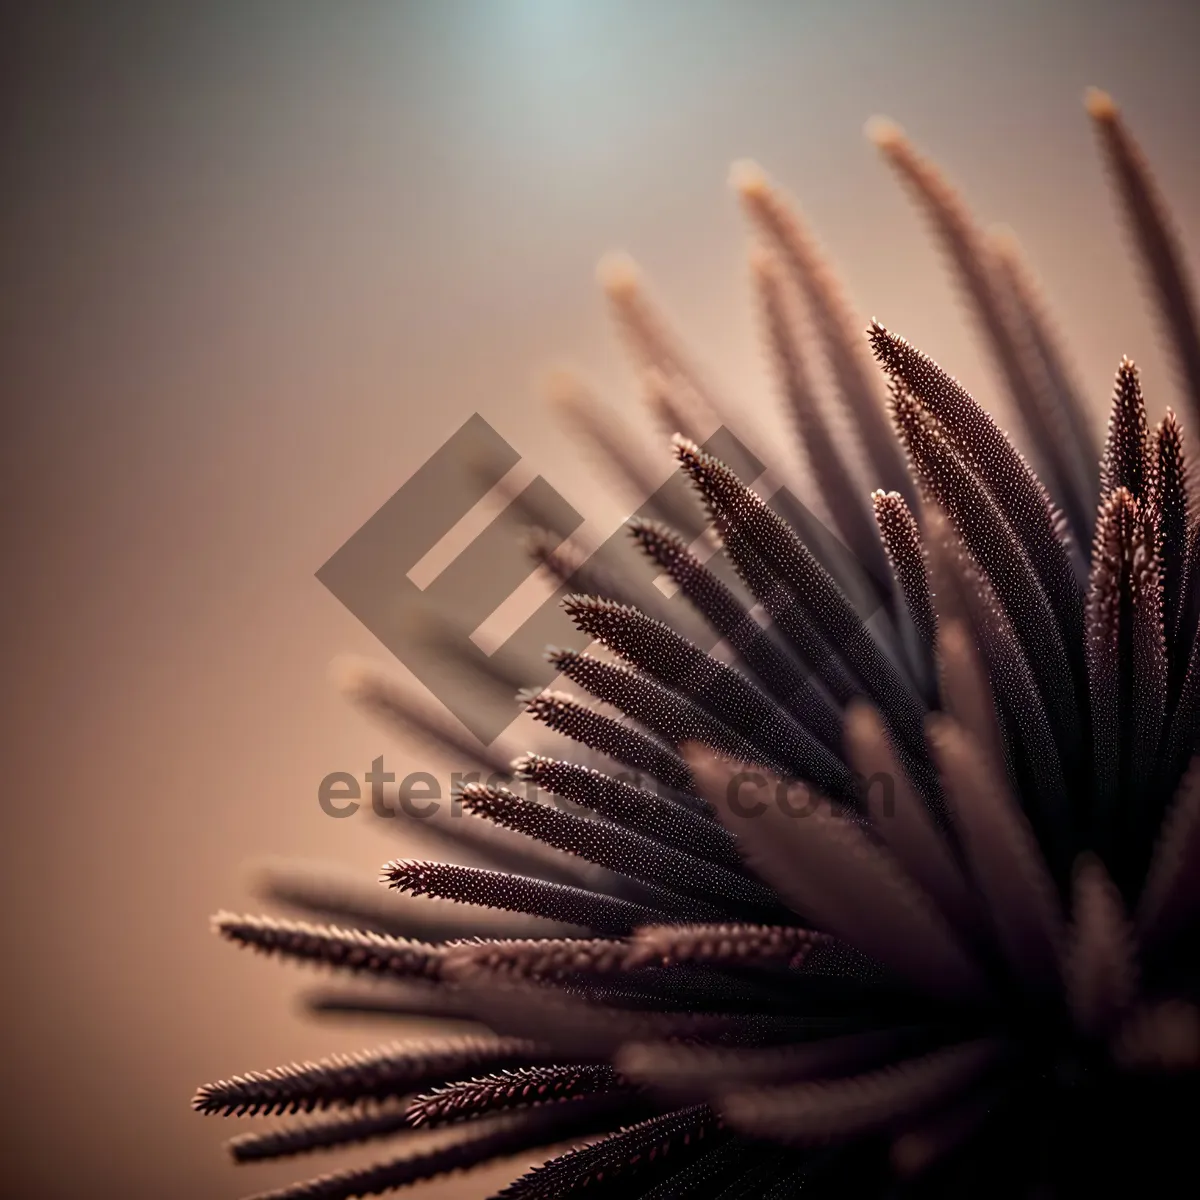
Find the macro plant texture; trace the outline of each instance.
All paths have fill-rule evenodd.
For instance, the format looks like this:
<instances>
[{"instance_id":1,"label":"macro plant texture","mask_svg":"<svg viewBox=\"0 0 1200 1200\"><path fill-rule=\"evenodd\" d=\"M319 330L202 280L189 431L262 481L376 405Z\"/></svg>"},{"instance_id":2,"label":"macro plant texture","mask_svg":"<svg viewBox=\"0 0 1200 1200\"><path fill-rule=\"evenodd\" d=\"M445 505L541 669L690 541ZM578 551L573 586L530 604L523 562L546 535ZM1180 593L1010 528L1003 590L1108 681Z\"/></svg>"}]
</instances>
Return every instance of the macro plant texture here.
<instances>
[{"instance_id":1,"label":"macro plant texture","mask_svg":"<svg viewBox=\"0 0 1200 1200\"><path fill-rule=\"evenodd\" d=\"M319 1010L441 1016L472 1023L470 1032L241 1075L201 1087L193 1104L205 1114L320 1114L234 1139L239 1163L389 1139L378 1166L332 1173L268 1194L278 1200L371 1196L502 1157L522 1156L500 1197L783 1197L798 1194L1071 1196L1104 1189L1193 1194L1197 1184L1194 1118L1200 1104L1200 508L1188 467L1200 428L1200 322L1180 251L1147 165L1111 100L1091 92L1087 106L1178 374L1181 411L1149 427L1136 364L1118 358L1107 433L1100 444L1034 282L1012 237L981 229L945 179L894 126L875 122L869 132L932 225L1025 431L1037 472L959 382L879 322L863 332L801 217L756 167L739 166L733 179L754 239L752 277L766 346L821 509L819 518L755 478L786 478L780 452L746 434L727 463L699 444L716 423L741 435L739 415L693 368L627 263L602 272L614 316L688 488L659 496L657 518L632 521L630 547L650 564L602 576L549 529L531 533L530 552L564 587L564 610L593 646L549 654L573 689L520 697L550 742L512 761L502 747L482 748L378 675L358 673L347 686L370 710L513 783L466 783L457 819L428 823L454 861L395 860L382 869L387 888L453 904L388 907L302 880L275 878L272 894L315 922L220 915L215 926L230 941L359 976L361 987L315 997ZM648 495L646 453L576 382L558 379L555 403L631 495ZM665 575L720 640L710 654L659 613Z\"/></svg>"}]
</instances>

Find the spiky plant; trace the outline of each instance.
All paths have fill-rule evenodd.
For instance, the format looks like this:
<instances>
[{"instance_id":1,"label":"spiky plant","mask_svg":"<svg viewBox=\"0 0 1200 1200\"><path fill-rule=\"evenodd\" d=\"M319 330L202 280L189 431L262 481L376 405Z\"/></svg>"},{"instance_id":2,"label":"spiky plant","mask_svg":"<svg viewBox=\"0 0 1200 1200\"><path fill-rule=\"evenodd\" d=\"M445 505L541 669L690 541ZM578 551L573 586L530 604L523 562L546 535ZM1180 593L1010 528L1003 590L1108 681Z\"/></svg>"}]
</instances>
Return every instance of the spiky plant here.
<instances>
[{"instance_id":1,"label":"spiky plant","mask_svg":"<svg viewBox=\"0 0 1200 1200\"><path fill-rule=\"evenodd\" d=\"M769 351L828 519L851 555L807 545L791 522L821 532L790 499L772 503L693 439L677 434L673 453L703 506L701 521L667 493L656 502L686 533L649 518L631 523L632 540L684 595L729 652L709 653L634 602L646 581L593 574L606 595L566 595L565 612L599 649L551 653L558 672L591 700L552 690L523 697L532 718L585 752L524 754L501 783L465 785L461 818L439 828L486 866L398 859L383 868L383 882L398 891L533 919L479 938L445 920L290 884L283 899L365 928L221 916L216 928L233 942L371 977L392 989L321 997L321 1009L448 1015L478 1023L478 1033L248 1074L201 1088L194 1106L212 1114L331 1111L311 1122L236 1138L233 1157L244 1162L386 1137L400 1140L396 1158L269 1193L278 1200L369 1196L499 1157L576 1141L499 1192L509 1200L574 1196L709 1197L882 1194L1078 1195L1091 1188L1194 1193L1200 1026L1200 528L1181 424L1170 411L1151 433L1135 364L1121 360L1103 449L1013 240L982 232L948 184L892 125L874 125L872 135L930 216L1025 426L1045 484L965 388L877 322L868 337L887 384L886 398L834 278L797 214L755 168L739 168L735 182L757 240L752 270ZM1200 336L1192 293L1148 169L1110 100L1093 93L1088 102L1178 366L1193 428L1200 426ZM628 266L607 270L608 294L657 413L686 434L729 412L679 350ZM366 704L493 770L505 765L374 676L353 685ZM649 476L609 418L568 397L577 425L636 488ZM859 443L855 460L809 370L810 338ZM530 548L569 587L589 566L541 534ZM416 1131L448 1126L445 1143L406 1150ZM780 456L747 443L749 460L780 473Z\"/></svg>"}]
</instances>

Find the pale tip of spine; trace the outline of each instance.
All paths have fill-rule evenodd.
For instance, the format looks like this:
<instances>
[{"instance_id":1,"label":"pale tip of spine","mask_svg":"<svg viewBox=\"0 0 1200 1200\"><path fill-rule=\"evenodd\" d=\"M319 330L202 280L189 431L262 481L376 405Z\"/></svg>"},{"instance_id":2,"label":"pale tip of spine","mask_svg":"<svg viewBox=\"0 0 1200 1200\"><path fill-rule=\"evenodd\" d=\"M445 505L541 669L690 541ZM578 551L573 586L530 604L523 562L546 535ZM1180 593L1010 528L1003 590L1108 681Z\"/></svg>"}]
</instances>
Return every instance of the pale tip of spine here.
<instances>
[{"instance_id":1,"label":"pale tip of spine","mask_svg":"<svg viewBox=\"0 0 1200 1200\"><path fill-rule=\"evenodd\" d=\"M209 927L212 932L221 936L228 936L230 929L236 925L241 923L246 919L230 911L222 910L209 917Z\"/></svg>"},{"instance_id":2,"label":"pale tip of spine","mask_svg":"<svg viewBox=\"0 0 1200 1200\"><path fill-rule=\"evenodd\" d=\"M514 758L509 765L514 776L527 781L535 768L538 756L531 753L523 753Z\"/></svg>"},{"instance_id":3,"label":"pale tip of spine","mask_svg":"<svg viewBox=\"0 0 1200 1200\"><path fill-rule=\"evenodd\" d=\"M597 280L605 292L614 299L626 298L634 295L640 291L642 283L641 271L633 258L624 252L613 252L602 257L597 265L596 272Z\"/></svg>"},{"instance_id":4,"label":"pale tip of spine","mask_svg":"<svg viewBox=\"0 0 1200 1200\"><path fill-rule=\"evenodd\" d=\"M1117 107L1111 95L1103 90L1095 87L1090 87L1085 90L1084 99L1085 107L1089 115L1094 119L1100 121L1111 121L1115 119L1118 112Z\"/></svg>"},{"instance_id":5,"label":"pale tip of spine","mask_svg":"<svg viewBox=\"0 0 1200 1200\"><path fill-rule=\"evenodd\" d=\"M340 694L352 700L356 700L361 698L379 685L382 681L380 669L365 658L351 655L341 655L332 660L328 669L328 675L331 683Z\"/></svg>"},{"instance_id":6,"label":"pale tip of spine","mask_svg":"<svg viewBox=\"0 0 1200 1200\"><path fill-rule=\"evenodd\" d=\"M586 388L579 373L569 366L557 364L547 368L541 375L539 382L540 391L547 402L553 407L568 407L581 403L586 395Z\"/></svg>"},{"instance_id":7,"label":"pale tip of spine","mask_svg":"<svg viewBox=\"0 0 1200 1200\"><path fill-rule=\"evenodd\" d=\"M770 185L767 175L760 165L752 160L745 159L732 163L729 174L729 182L734 191L746 199L762 199L770 193Z\"/></svg>"},{"instance_id":8,"label":"pale tip of spine","mask_svg":"<svg viewBox=\"0 0 1200 1200\"><path fill-rule=\"evenodd\" d=\"M868 139L878 148L885 151L898 147L905 142L905 135L902 127L892 119L881 115L877 115L870 118L864 125L864 132Z\"/></svg>"}]
</instances>

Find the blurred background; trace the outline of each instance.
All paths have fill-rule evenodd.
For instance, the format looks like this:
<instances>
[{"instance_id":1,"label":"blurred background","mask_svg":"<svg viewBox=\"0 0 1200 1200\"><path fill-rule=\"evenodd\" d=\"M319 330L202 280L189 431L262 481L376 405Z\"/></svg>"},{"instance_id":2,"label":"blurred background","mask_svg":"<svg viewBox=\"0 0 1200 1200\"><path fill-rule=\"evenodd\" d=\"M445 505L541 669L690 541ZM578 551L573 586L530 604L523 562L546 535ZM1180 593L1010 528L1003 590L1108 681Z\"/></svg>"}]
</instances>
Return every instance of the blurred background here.
<instances>
[{"instance_id":1,"label":"blurred background","mask_svg":"<svg viewBox=\"0 0 1200 1200\"><path fill-rule=\"evenodd\" d=\"M367 883L406 846L360 818L332 821L317 806L318 782L332 770L361 775L379 753L397 773L427 767L421 748L397 745L349 708L329 684L327 663L340 652L388 656L313 573L471 413L480 412L603 536L627 514L597 490L537 394L539 371L563 359L582 365L607 401L642 421L592 278L597 256L617 247L636 255L704 363L748 405L772 403L748 299L744 233L725 180L731 159L754 156L794 194L842 270L858 310L902 332L993 403L993 381L922 224L860 131L871 114L888 113L948 170L984 218L1011 224L1032 256L1099 416L1121 353L1139 361L1155 419L1173 394L1080 101L1088 83L1112 90L1155 165L1194 268L1200 263L1199 8L1189 3L713 0L433 0L385 3L114 3L4 6L2 229L4 673L5 1194L230 1197L301 1176L296 1164L233 1171L219 1146L230 1129L188 1111L195 1085L224 1075L373 1044L377 1029L305 1020L294 998L313 975L237 953L208 932L215 909L256 909L245 867L268 857L334 859ZM425 1195L484 1195L484 1182L449 1180Z\"/></svg>"}]
</instances>

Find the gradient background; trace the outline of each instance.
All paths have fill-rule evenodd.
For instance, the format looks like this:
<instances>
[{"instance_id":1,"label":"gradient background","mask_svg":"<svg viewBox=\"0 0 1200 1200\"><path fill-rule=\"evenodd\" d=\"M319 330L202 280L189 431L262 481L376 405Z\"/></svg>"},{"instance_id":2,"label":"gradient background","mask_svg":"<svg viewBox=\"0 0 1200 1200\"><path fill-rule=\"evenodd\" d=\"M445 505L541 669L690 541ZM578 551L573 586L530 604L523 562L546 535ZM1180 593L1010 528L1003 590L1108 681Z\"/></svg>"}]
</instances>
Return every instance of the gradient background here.
<instances>
[{"instance_id":1,"label":"gradient background","mask_svg":"<svg viewBox=\"0 0 1200 1200\"><path fill-rule=\"evenodd\" d=\"M6 1195L219 1198L299 1177L296 1164L233 1172L218 1146L228 1129L187 1109L195 1084L234 1072L371 1044L375 1030L302 1022L292 999L312 975L237 954L207 932L210 912L250 905L242 864L264 856L335 858L371 881L380 862L404 850L359 819L332 821L317 808L316 785L329 770L362 771L382 751L395 769L428 766L428 755L395 747L332 693L325 664L340 651L379 655L377 643L314 579L314 571L472 411L479 411L604 533L624 515L601 502L536 396L537 369L563 355L585 365L615 405L636 406L590 279L597 254L619 245L638 255L703 358L752 401L768 395L746 301L743 232L724 182L729 160L753 155L794 192L840 264L863 315L878 314L991 400L990 379L920 222L859 131L872 112L889 113L948 168L987 219L1004 218L1023 238L1070 339L1081 379L1100 405L1122 351L1140 361L1155 416L1172 394L1079 101L1087 83L1113 90L1157 167L1194 265L1198 262L1200 8L1187 3L711 3L704 0L434 0L385 4L68 4L3 18L3 256L5 720L4 834ZM458 1179L427 1194L483 1194Z\"/></svg>"}]
</instances>

